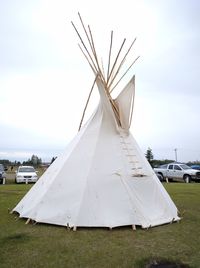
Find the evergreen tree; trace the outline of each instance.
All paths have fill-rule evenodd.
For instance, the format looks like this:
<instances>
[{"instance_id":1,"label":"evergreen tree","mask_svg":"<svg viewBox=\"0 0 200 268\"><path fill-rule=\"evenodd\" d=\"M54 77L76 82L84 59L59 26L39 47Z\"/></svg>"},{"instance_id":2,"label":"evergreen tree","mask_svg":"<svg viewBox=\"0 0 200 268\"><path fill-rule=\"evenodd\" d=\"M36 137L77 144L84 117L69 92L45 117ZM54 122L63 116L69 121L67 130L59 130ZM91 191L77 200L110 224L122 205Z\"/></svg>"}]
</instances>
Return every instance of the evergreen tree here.
<instances>
[{"instance_id":1,"label":"evergreen tree","mask_svg":"<svg viewBox=\"0 0 200 268\"><path fill-rule=\"evenodd\" d=\"M33 165L35 167L39 167L37 166L41 165L42 161L42 159L38 157L38 156L33 154L30 160L29 158L28 161L24 161L23 164L24 165Z\"/></svg>"},{"instance_id":2,"label":"evergreen tree","mask_svg":"<svg viewBox=\"0 0 200 268\"><path fill-rule=\"evenodd\" d=\"M153 150L149 147L147 150L145 155L147 159L150 164L151 166L152 164L152 162L154 158L152 151Z\"/></svg>"}]
</instances>

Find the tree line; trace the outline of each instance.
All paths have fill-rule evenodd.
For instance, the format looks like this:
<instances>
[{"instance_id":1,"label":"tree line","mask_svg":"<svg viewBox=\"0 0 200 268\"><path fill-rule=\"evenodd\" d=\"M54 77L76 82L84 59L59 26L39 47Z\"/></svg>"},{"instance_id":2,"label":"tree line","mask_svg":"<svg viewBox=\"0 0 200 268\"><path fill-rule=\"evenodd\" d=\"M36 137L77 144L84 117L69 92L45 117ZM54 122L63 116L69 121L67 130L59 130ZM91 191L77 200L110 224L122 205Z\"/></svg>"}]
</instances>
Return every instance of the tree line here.
<instances>
[{"instance_id":1,"label":"tree line","mask_svg":"<svg viewBox=\"0 0 200 268\"><path fill-rule=\"evenodd\" d=\"M42 159L36 155L33 154L30 159L29 159L26 161L11 161L7 159L0 159L0 164L2 164L5 166L3 167L11 166L28 165L35 166L33 167L38 167L42 165L43 163L42 164ZM50 160L50 164L54 162L57 157L52 157L51 162Z\"/></svg>"},{"instance_id":2,"label":"tree line","mask_svg":"<svg viewBox=\"0 0 200 268\"><path fill-rule=\"evenodd\" d=\"M21 162L19 161L12 161L5 159L0 160L0 164L3 164L5 167L10 166L29 165L36 167L38 167L42 165L42 159L36 155L32 154L31 158L26 161ZM154 156L151 148L149 147L146 152L145 155L148 161L152 167L155 167L173 162L176 160L170 159L161 159L163 160L154 159ZM185 164L190 165L196 165L194 164L200 165L200 161L189 161L189 162ZM52 157L50 164L54 162L57 157Z\"/></svg>"}]
</instances>

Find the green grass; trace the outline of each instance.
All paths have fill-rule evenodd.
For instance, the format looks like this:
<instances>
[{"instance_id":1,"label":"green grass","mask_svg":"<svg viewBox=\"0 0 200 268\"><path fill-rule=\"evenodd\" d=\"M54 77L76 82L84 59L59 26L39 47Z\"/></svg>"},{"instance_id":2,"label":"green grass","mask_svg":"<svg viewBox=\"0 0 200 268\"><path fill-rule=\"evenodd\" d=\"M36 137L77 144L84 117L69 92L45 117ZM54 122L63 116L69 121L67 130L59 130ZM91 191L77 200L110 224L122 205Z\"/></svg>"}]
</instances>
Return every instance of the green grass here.
<instances>
[{"instance_id":1,"label":"green grass","mask_svg":"<svg viewBox=\"0 0 200 268\"><path fill-rule=\"evenodd\" d=\"M8 211L13 208L33 185L16 185L12 184L4 185L0 185L0 268L21 267L41 268L80 267L128 267L133 268L146 267L146 264L150 261L163 259L187 264L191 267L200 268L200 184L194 184L173 183L164 185L179 209L180 213L183 218L180 223L169 224L145 230L138 228L135 232L129 227L117 228L110 230L103 228L79 228L76 232L70 231L63 227L41 224L33 225L31 224L25 225L25 219L20 219L14 214L9 214Z\"/></svg>"}]
</instances>

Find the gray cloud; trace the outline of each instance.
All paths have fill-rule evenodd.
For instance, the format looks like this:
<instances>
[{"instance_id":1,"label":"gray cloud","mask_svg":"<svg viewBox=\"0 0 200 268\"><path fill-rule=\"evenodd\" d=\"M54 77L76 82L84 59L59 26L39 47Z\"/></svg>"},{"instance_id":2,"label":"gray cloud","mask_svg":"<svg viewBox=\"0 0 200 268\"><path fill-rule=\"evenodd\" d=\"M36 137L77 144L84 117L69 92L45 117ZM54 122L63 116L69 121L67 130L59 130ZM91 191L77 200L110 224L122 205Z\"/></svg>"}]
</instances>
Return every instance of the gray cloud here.
<instances>
[{"instance_id":1,"label":"gray cloud","mask_svg":"<svg viewBox=\"0 0 200 268\"><path fill-rule=\"evenodd\" d=\"M82 91L89 89L93 76L88 77L84 60L76 45L76 40L69 30L70 26L65 25L67 16L70 25L70 17L75 17L66 7L64 1L58 0L53 11L54 2L36 1L11 0L0 2L0 39L0 124L1 129L0 149L4 151L20 151L39 150L44 152L53 151L66 145L64 139L65 131L70 132L73 124L78 125L76 113L81 114L83 105L78 104L76 108L72 107L78 102L77 96L82 100L86 99ZM151 145L155 150L156 157L165 158L169 151L173 153L174 146L178 148L183 161L200 159L199 144L200 129L198 125L200 95L199 90L200 58L200 36L199 32L200 18L199 14L200 2L195 0L189 1L184 0L180 1L139 1L153 14L151 18L156 20L155 28L145 28L149 38L145 45L146 51L136 66L136 103L133 129L140 146L144 149ZM117 3L115 14L108 19L121 26L128 15L129 9L135 2L126 0L122 5ZM24 117L35 118L31 111L37 110L37 119L34 123L35 131L28 125L23 128L16 128L12 121L12 112L15 118L23 113L23 104L25 108ZM106 16L109 12L105 13L104 21L94 8L89 11L93 16L94 22L101 21L100 27L106 27ZM127 31L132 35L132 19L130 16ZM60 135L50 138L48 131L57 131ZM48 120L41 131L44 118L52 115L52 120ZM30 109L26 101L31 98ZM141 17L140 23L148 18ZM153 43L152 47L148 45L148 41ZM117 14L122 16L120 22ZM144 120L146 127L140 123ZM62 133L62 141L57 141L61 138L60 133ZM37 19L38 12L42 13ZM66 124L65 129L61 124ZM61 16L61 22L57 22ZM72 112L68 112L70 107Z\"/></svg>"}]
</instances>

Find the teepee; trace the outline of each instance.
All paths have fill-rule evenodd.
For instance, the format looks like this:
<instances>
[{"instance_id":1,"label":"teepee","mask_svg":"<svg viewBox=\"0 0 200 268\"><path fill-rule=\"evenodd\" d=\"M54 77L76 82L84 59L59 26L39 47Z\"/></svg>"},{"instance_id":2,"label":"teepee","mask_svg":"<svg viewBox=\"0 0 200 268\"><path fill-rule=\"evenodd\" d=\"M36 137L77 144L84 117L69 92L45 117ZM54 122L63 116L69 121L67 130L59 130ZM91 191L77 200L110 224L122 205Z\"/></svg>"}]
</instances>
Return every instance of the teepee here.
<instances>
[{"instance_id":1,"label":"teepee","mask_svg":"<svg viewBox=\"0 0 200 268\"><path fill-rule=\"evenodd\" d=\"M112 32L109 52L107 74L104 74L104 70L100 65L95 48L92 34L89 25L87 30L79 14L88 47L86 45L74 24L72 23L81 41L81 49L95 75L95 79L89 97L96 84L100 97L99 104L87 122L82 127L82 118L78 133L69 144L63 154L55 160L43 175L12 211L18 212L19 216L36 222L53 224L76 228L77 227L111 227L131 225L134 229L136 225L146 228L179 220L176 207L147 161L130 132L130 126L133 108L135 85L135 76L130 80L115 99L110 95L133 64L135 59L120 77L120 73L129 52L133 45L134 41L119 62L125 39L122 44L112 65L111 63L113 36Z\"/></svg>"}]
</instances>

